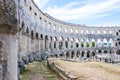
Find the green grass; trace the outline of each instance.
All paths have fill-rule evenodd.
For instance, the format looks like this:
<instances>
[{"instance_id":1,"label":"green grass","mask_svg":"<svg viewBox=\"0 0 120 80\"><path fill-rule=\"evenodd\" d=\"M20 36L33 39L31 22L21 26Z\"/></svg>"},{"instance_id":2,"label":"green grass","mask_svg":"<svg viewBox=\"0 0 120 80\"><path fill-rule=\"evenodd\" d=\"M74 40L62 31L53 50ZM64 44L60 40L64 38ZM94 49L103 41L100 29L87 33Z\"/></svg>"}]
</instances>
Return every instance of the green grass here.
<instances>
[{"instance_id":1,"label":"green grass","mask_svg":"<svg viewBox=\"0 0 120 80\"><path fill-rule=\"evenodd\" d=\"M40 80L42 79L39 79L39 77L43 79L42 80L61 80L63 79L59 79L61 78L50 69L49 68L49 67L44 65L44 62L34 62L32 63L31 63L27 65L26 66L25 70L21 71L21 72L20 76L21 80L34 80L34 76L36 78L37 75L38 79L39 80ZM36 80L36 79L35 78L35 80Z\"/></svg>"}]
</instances>

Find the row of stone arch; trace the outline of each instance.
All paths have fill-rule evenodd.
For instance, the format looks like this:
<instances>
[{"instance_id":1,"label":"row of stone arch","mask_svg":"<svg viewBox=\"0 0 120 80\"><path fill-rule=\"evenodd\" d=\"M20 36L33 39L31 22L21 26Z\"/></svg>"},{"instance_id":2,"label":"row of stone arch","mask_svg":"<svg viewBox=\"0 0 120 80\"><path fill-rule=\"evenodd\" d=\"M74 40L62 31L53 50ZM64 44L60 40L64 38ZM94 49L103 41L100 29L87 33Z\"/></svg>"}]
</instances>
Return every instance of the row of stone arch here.
<instances>
[{"instance_id":1,"label":"row of stone arch","mask_svg":"<svg viewBox=\"0 0 120 80\"><path fill-rule=\"evenodd\" d=\"M113 54L115 52L112 50L101 50L99 49L97 53L94 49L94 51L89 50L83 51L85 50L79 51L71 51L63 52L60 54L58 54L58 56L63 57L67 59L75 59L80 58L78 59L83 58L92 58L96 57L96 54Z\"/></svg>"},{"instance_id":2,"label":"row of stone arch","mask_svg":"<svg viewBox=\"0 0 120 80\"><path fill-rule=\"evenodd\" d=\"M93 44L94 41L94 46L88 46L91 47L96 47L97 44L104 44L104 40L105 41L105 44L109 43L110 41L112 45L112 41L114 40L110 39L109 38L109 42L107 39L103 39L103 40L101 39L94 40L96 39L79 38L68 37L64 36L66 37L62 36L52 36L45 34L41 34L37 32L33 31L35 30L30 30L30 28L25 26L24 22L22 22L22 28L21 26L19 32L20 32L24 35L30 38L31 40L31 44L33 44L32 49L33 51L37 50L38 51L48 49L55 49L59 48L57 49L70 48L68 49L72 48L76 48L85 47L91 44ZM42 42L41 44L39 43ZM35 47L34 45L35 43Z\"/></svg>"}]
</instances>

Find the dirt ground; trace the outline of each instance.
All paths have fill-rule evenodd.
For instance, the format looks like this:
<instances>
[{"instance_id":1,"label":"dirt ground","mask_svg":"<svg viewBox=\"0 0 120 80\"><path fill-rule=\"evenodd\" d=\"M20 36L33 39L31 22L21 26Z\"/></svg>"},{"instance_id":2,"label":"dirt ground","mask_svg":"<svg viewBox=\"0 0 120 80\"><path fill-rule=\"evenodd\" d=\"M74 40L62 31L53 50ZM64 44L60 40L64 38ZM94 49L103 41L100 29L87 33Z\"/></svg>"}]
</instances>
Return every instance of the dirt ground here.
<instances>
[{"instance_id":1,"label":"dirt ground","mask_svg":"<svg viewBox=\"0 0 120 80\"><path fill-rule=\"evenodd\" d=\"M55 59L54 61L55 63L58 67L63 69L63 70L68 72L72 75L78 78L78 80L120 80L120 65L115 65L106 63L93 61L91 62L75 62L65 61L57 59L57 60Z\"/></svg>"},{"instance_id":2,"label":"dirt ground","mask_svg":"<svg viewBox=\"0 0 120 80\"><path fill-rule=\"evenodd\" d=\"M44 62L34 62L32 63L28 63L30 64L26 65L26 69L23 71L22 72L20 75L20 80L62 80L59 76L52 71L47 67L44 65Z\"/></svg>"}]
</instances>

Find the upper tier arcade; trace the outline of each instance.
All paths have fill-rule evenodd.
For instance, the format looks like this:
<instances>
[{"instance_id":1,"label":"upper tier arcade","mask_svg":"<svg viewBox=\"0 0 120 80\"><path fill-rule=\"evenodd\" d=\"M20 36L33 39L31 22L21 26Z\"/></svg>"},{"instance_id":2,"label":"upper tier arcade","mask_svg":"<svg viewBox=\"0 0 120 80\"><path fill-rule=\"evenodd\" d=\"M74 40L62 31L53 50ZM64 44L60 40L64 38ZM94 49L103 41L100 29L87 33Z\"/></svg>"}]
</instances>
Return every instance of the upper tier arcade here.
<instances>
[{"instance_id":1,"label":"upper tier arcade","mask_svg":"<svg viewBox=\"0 0 120 80\"><path fill-rule=\"evenodd\" d=\"M33 0L21 0L20 2L20 6L23 11L20 13L22 13L27 16L25 17L28 18L31 20L32 20L32 21L36 27L40 27L41 25L41 28L46 29L53 31L55 31L59 32L59 31L63 33L64 33L68 32L66 33L81 34L111 34L115 35L118 30L118 26L116 27L108 27L110 28L106 27L99 27L89 26L78 24L69 23L56 19L52 17L46 13L43 13L37 6L34 2Z\"/></svg>"}]
</instances>

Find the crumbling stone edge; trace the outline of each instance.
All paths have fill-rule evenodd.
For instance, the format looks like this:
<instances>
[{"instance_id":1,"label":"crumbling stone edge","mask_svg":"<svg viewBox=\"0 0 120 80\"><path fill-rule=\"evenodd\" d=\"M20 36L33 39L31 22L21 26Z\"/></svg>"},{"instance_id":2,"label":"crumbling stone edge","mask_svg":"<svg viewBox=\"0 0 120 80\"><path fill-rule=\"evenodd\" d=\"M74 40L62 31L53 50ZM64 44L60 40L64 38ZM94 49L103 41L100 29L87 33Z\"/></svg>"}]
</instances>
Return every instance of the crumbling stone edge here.
<instances>
[{"instance_id":1,"label":"crumbling stone edge","mask_svg":"<svg viewBox=\"0 0 120 80\"><path fill-rule=\"evenodd\" d=\"M47 62L47 64L50 68L51 69L61 77L65 80L76 80L78 79L74 76L69 73L71 72L68 72L63 69L58 67L52 59L48 59Z\"/></svg>"}]
</instances>

